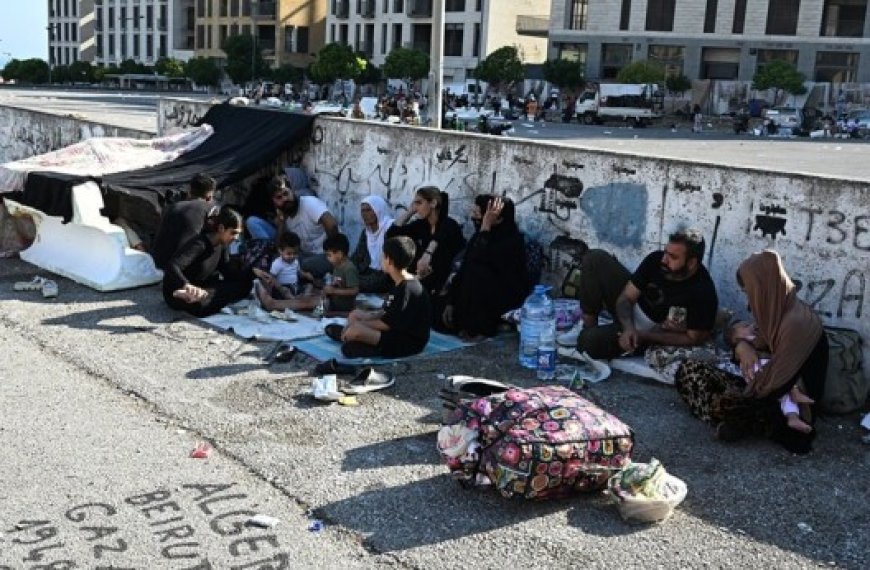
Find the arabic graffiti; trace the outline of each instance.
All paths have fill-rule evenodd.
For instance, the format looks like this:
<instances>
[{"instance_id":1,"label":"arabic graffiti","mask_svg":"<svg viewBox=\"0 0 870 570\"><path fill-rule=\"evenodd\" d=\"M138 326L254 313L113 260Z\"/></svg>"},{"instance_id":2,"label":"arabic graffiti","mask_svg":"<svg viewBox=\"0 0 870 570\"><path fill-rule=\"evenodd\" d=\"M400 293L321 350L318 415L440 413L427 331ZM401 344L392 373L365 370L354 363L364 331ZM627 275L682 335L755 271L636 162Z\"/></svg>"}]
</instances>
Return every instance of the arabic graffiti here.
<instances>
[{"instance_id":1,"label":"arabic graffiti","mask_svg":"<svg viewBox=\"0 0 870 570\"><path fill-rule=\"evenodd\" d=\"M163 114L164 124L176 128L184 128L198 126L201 121L201 117L195 105L182 102L175 102L170 106L164 108Z\"/></svg>"}]
</instances>

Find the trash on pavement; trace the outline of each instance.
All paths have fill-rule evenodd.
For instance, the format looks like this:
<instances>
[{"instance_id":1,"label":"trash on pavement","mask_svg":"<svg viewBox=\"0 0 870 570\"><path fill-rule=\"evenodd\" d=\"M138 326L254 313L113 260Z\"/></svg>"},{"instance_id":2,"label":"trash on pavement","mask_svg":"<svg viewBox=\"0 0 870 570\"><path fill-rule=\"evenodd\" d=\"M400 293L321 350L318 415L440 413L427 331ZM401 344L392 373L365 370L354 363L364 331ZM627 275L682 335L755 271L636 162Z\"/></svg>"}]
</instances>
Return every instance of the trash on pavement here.
<instances>
[{"instance_id":1,"label":"trash on pavement","mask_svg":"<svg viewBox=\"0 0 870 570\"><path fill-rule=\"evenodd\" d=\"M190 456L192 458L201 459L208 458L211 454L213 450L212 446L206 442L201 442L191 451Z\"/></svg>"},{"instance_id":2,"label":"trash on pavement","mask_svg":"<svg viewBox=\"0 0 870 570\"><path fill-rule=\"evenodd\" d=\"M278 524L279 519L266 515L261 514L257 514L249 518L246 522L247 525L262 528L271 528Z\"/></svg>"}]
</instances>

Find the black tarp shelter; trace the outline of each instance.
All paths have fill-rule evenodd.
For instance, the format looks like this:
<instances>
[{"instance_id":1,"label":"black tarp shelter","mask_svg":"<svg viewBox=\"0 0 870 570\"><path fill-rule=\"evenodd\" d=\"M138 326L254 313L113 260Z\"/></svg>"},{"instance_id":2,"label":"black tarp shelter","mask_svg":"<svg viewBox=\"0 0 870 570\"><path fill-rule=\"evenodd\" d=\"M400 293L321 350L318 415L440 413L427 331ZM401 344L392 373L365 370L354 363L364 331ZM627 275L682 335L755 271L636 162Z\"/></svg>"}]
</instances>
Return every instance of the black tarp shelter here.
<instances>
[{"instance_id":1,"label":"black tarp shelter","mask_svg":"<svg viewBox=\"0 0 870 570\"><path fill-rule=\"evenodd\" d=\"M72 216L71 188L88 180L94 180L102 187L107 217L113 218L119 200L127 199L146 210L138 213L137 218L144 220L158 220L163 206L176 200L185 193L188 183L196 174L203 173L216 178L218 189L238 182L273 162L284 152L310 136L313 116L270 110L221 104L211 108L200 121L214 127L214 133L198 147L174 160L151 167L130 171L109 174L97 179L50 172L32 172L28 174L23 191L10 198L53 216L59 216L68 222Z\"/></svg>"}]
</instances>

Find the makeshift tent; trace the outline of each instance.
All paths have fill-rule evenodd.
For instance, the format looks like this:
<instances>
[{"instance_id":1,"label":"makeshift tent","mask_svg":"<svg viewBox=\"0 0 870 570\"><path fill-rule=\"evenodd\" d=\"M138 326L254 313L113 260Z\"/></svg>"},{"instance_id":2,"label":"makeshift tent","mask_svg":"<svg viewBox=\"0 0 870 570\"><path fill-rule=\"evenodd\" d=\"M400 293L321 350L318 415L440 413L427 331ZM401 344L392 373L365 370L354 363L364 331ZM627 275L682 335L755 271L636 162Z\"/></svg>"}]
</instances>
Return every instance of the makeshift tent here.
<instances>
[{"instance_id":1,"label":"makeshift tent","mask_svg":"<svg viewBox=\"0 0 870 570\"><path fill-rule=\"evenodd\" d=\"M162 275L154 266L150 255L128 248L123 229L109 221L119 217L151 234L156 231L162 207L184 195L188 183L196 174L204 173L216 178L219 188L241 181L261 168L272 164L280 154L309 136L314 117L266 110L234 107L225 104L211 108L200 122L211 126L214 132L206 141L175 160L136 170L93 177L57 172L30 172L26 178L24 191L7 196L10 213L31 215L37 227L37 235L33 245L21 253L22 259L102 291L116 290L159 282Z\"/></svg>"},{"instance_id":2,"label":"makeshift tent","mask_svg":"<svg viewBox=\"0 0 870 570\"><path fill-rule=\"evenodd\" d=\"M241 181L261 168L271 163L282 153L309 136L314 116L223 104L212 107L199 122L211 126L215 132L200 145L174 160L141 169L110 174L100 177L80 177L52 172L31 172L27 177L23 194L12 197L15 201L68 221L72 218L71 188L89 180L95 180L102 188L109 218L115 217L119 196L128 196L134 200L138 208L148 208L150 212L141 212L142 219L158 219L163 206L176 200L184 194L187 185L194 175L204 173L216 179L219 188Z\"/></svg>"}]
</instances>

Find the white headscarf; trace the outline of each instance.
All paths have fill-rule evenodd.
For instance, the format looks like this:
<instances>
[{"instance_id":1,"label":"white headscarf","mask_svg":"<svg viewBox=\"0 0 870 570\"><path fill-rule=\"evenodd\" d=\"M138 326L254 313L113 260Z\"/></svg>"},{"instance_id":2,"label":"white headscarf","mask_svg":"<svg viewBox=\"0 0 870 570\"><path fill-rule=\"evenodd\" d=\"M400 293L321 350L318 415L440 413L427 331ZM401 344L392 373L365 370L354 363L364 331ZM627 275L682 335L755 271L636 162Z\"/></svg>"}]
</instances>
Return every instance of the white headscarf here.
<instances>
[{"instance_id":1,"label":"white headscarf","mask_svg":"<svg viewBox=\"0 0 870 570\"><path fill-rule=\"evenodd\" d=\"M364 228L367 242L367 246L371 260L370 265L371 268L381 270L381 265L382 249L384 241L384 237L387 230L394 222L388 203L380 196L372 195L363 199L362 203L369 205L373 210L378 222L378 227L376 231L372 231L367 225Z\"/></svg>"}]
</instances>

